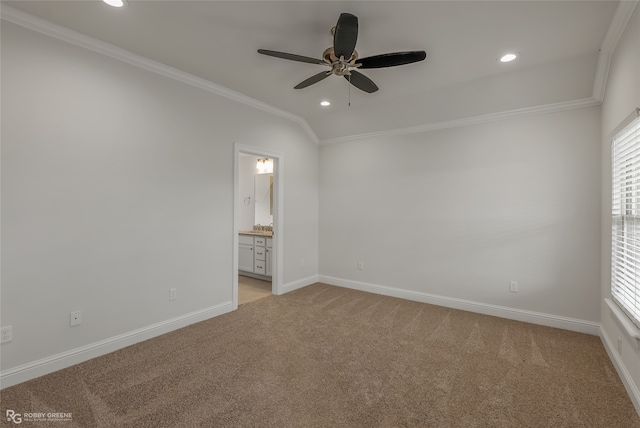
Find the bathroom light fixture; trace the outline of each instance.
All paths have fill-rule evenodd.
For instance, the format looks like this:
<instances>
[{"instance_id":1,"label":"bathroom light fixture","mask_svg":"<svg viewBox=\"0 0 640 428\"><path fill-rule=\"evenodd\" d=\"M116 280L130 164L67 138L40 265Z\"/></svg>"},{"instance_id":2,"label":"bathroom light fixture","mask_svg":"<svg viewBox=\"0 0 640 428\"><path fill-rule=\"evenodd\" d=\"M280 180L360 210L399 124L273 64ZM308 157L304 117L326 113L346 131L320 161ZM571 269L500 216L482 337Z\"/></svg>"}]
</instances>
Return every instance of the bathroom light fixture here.
<instances>
[{"instance_id":1,"label":"bathroom light fixture","mask_svg":"<svg viewBox=\"0 0 640 428\"><path fill-rule=\"evenodd\" d=\"M330 105L332 103L328 102L330 101L324 100L320 102L320 105L324 107L326 107Z\"/></svg>"},{"instance_id":2,"label":"bathroom light fixture","mask_svg":"<svg viewBox=\"0 0 640 428\"><path fill-rule=\"evenodd\" d=\"M518 57L518 54L516 53L507 53L499 58L499 61L505 63L510 62L514 60Z\"/></svg>"},{"instance_id":3,"label":"bathroom light fixture","mask_svg":"<svg viewBox=\"0 0 640 428\"><path fill-rule=\"evenodd\" d=\"M122 0L104 0L102 1L109 5L115 7L120 7L124 6L124 1Z\"/></svg>"},{"instance_id":4,"label":"bathroom light fixture","mask_svg":"<svg viewBox=\"0 0 640 428\"><path fill-rule=\"evenodd\" d=\"M260 158L262 159L258 159L256 167L258 175L259 174L273 173L273 160L268 158Z\"/></svg>"}]
</instances>

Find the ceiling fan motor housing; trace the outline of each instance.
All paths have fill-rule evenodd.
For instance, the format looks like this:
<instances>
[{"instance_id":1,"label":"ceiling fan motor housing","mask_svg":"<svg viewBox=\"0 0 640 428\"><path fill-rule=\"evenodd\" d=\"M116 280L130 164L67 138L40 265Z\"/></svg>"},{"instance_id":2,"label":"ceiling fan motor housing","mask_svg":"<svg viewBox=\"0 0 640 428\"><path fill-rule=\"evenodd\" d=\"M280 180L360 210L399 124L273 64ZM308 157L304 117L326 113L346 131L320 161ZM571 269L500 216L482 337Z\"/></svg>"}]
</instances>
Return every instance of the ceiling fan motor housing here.
<instances>
[{"instance_id":1,"label":"ceiling fan motor housing","mask_svg":"<svg viewBox=\"0 0 640 428\"><path fill-rule=\"evenodd\" d=\"M355 63L358 57L358 54L356 50L354 50L349 59L339 58L335 55L334 47L329 47L324 51L323 55L323 59L329 64L330 64L332 69L331 72L336 75L341 76L348 75L350 74L349 69L358 67L361 65Z\"/></svg>"}]
</instances>

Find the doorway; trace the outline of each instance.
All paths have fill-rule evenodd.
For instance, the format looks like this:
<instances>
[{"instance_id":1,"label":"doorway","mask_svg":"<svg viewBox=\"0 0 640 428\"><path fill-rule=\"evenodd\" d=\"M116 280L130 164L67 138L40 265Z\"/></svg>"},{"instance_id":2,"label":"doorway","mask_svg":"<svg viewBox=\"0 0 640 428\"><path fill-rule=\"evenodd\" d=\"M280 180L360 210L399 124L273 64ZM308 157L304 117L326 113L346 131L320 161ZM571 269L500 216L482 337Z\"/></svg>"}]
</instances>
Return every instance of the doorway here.
<instances>
[{"instance_id":1,"label":"doorway","mask_svg":"<svg viewBox=\"0 0 640 428\"><path fill-rule=\"evenodd\" d=\"M234 186L233 271L232 302L234 310L241 304L272 294L281 294L282 290L283 206L283 154L259 148L235 143L234 148ZM273 165L272 172L262 170L265 162Z\"/></svg>"}]
</instances>

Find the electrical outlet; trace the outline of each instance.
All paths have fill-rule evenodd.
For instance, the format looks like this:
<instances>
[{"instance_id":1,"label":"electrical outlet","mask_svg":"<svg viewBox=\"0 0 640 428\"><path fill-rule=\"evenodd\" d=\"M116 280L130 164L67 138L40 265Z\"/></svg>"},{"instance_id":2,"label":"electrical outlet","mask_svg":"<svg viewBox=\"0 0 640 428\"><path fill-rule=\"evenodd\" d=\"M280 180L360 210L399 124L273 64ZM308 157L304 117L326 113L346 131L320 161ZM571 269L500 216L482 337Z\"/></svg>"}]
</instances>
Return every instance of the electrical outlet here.
<instances>
[{"instance_id":1,"label":"electrical outlet","mask_svg":"<svg viewBox=\"0 0 640 428\"><path fill-rule=\"evenodd\" d=\"M509 285L510 289L509 287L510 292L517 293L518 291L518 282L516 281L510 281Z\"/></svg>"},{"instance_id":2,"label":"electrical outlet","mask_svg":"<svg viewBox=\"0 0 640 428\"><path fill-rule=\"evenodd\" d=\"M5 326L0 329L0 343L3 343L12 341L12 326Z\"/></svg>"},{"instance_id":3,"label":"electrical outlet","mask_svg":"<svg viewBox=\"0 0 640 428\"><path fill-rule=\"evenodd\" d=\"M81 311L77 310L79 311L74 311L70 313L70 326L74 326L82 324L81 323Z\"/></svg>"},{"instance_id":4,"label":"electrical outlet","mask_svg":"<svg viewBox=\"0 0 640 428\"><path fill-rule=\"evenodd\" d=\"M172 300L176 300L177 298L177 289L175 288L171 288L170 290L169 299Z\"/></svg>"},{"instance_id":5,"label":"electrical outlet","mask_svg":"<svg viewBox=\"0 0 640 428\"><path fill-rule=\"evenodd\" d=\"M364 262L362 261L358 261L358 265L357 263L358 270L364 270Z\"/></svg>"}]
</instances>

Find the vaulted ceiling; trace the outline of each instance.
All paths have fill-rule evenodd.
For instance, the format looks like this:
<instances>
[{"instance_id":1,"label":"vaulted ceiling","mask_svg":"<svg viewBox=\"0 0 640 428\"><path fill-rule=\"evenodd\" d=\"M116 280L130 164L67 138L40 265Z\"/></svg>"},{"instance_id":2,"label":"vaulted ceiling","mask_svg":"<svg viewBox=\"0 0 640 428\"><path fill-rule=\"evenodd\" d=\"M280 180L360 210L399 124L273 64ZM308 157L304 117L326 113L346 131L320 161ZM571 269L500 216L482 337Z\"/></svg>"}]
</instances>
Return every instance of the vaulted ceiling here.
<instances>
[{"instance_id":1,"label":"vaulted ceiling","mask_svg":"<svg viewBox=\"0 0 640 428\"><path fill-rule=\"evenodd\" d=\"M209 1L128 1L123 8L113 8L97 0L85 1L3 1L3 5L75 31L229 89L297 117L320 142L344 141L364 135L422 129L544 107L597 104L606 64L600 51L611 38L611 27L620 25L617 1ZM380 87L379 91L370 95L350 86L345 79L333 75L308 88L295 90L294 85L323 70L321 66L269 57L256 53L260 48L287 52L317 58L333 43L330 30L342 12L350 12L359 18L358 50L360 57L398 51L425 50L428 56L423 62L395 67L362 71ZM519 57L511 63L502 63L497 59L506 52L519 52ZM330 100L332 106L320 107L320 100Z\"/></svg>"}]
</instances>

